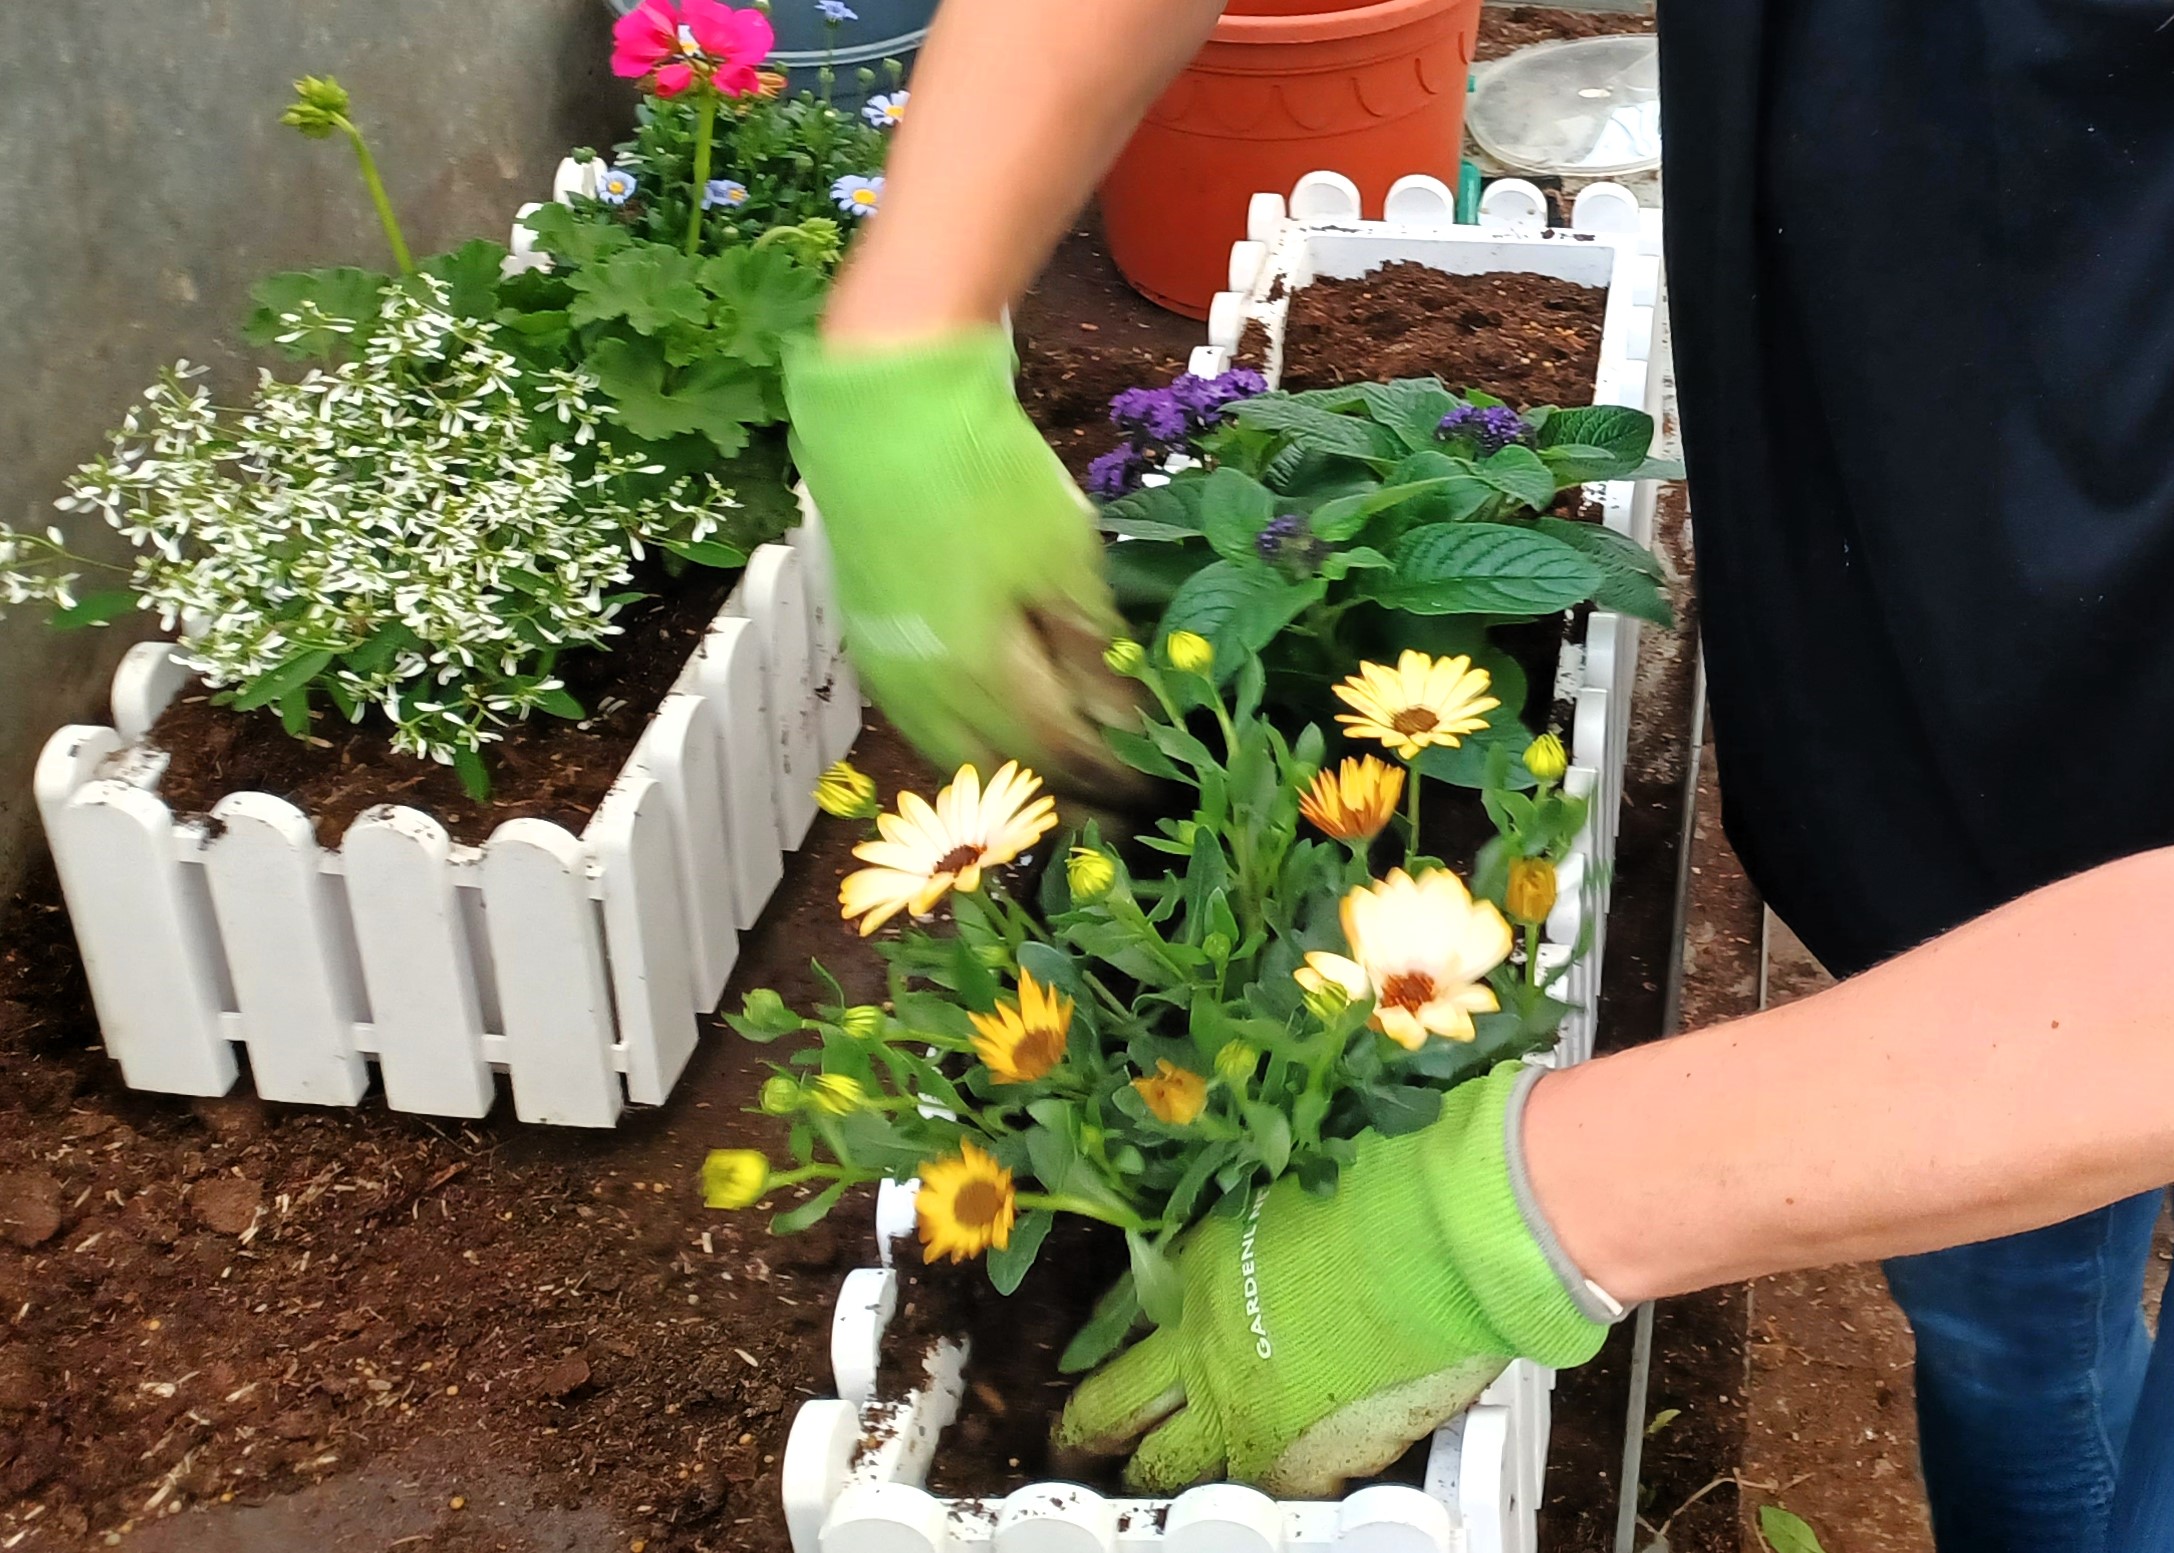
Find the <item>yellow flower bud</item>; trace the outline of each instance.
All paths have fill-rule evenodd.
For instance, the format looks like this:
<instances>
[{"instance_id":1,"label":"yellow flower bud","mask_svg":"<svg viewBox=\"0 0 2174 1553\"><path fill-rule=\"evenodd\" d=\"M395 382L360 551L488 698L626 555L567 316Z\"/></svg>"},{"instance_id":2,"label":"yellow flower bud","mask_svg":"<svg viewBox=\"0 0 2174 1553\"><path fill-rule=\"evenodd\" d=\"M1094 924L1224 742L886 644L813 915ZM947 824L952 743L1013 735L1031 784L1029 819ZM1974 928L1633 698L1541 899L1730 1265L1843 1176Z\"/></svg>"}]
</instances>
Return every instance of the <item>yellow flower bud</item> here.
<instances>
[{"instance_id":1,"label":"yellow flower bud","mask_svg":"<svg viewBox=\"0 0 2174 1553\"><path fill-rule=\"evenodd\" d=\"M755 1149L712 1150L706 1157L700 1172L701 1189L707 1206L720 1209L742 1209L753 1205L763 1194L769 1182L770 1166L765 1156Z\"/></svg>"},{"instance_id":2,"label":"yellow flower bud","mask_svg":"<svg viewBox=\"0 0 2174 1553\"><path fill-rule=\"evenodd\" d=\"M816 1108L829 1114L841 1116L868 1108L873 1098L864 1084L852 1075L824 1073L817 1076L810 1087L810 1097Z\"/></svg>"},{"instance_id":3,"label":"yellow flower bud","mask_svg":"<svg viewBox=\"0 0 2174 1553\"><path fill-rule=\"evenodd\" d=\"M1067 878L1074 900L1085 903L1096 901L1107 895L1114 886L1116 878L1116 861L1107 853L1096 848L1076 847L1071 850L1067 862Z\"/></svg>"},{"instance_id":4,"label":"yellow flower bud","mask_svg":"<svg viewBox=\"0 0 2174 1553\"><path fill-rule=\"evenodd\" d=\"M760 1090L758 1101L759 1110L771 1116L786 1116L796 1114L805 1102L805 1095L800 1085L790 1077L780 1074L766 1080Z\"/></svg>"},{"instance_id":5,"label":"yellow flower bud","mask_svg":"<svg viewBox=\"0 0 2174 1553\"><path fill-rule=\"evenodd\" d=\"M1567 769L1567 753L1560 739L1551 733L1545 733L1531 743L1523 752L1523 763L1530 774L1539 782L1550 785L1561 781Z\"/></svg>"},{"instance_id":6,"label":"yellow flower bud","mask_svg":"<svg viewBox=\"0 0 2174 1553\"><path fill-rule=\"evenodd\" d=\"M1168 1125L1183 1127L1197 1119L1205 1107L1207 1095L1206 1081L1202 1076L1160 1059L1156 1076L1137 1078L1131 1082L1151 1114Z\"/></svg>"},{"instance_id":7,"label":"yellow flower bud","mask_svg":"<svg viewBox=\"0 0 2174 1553\"><path fill-rule=\"evenodd\" d=\"M1516 858L1509 863L1504 905L1505 913L1514 921L1526 926L1543 925L1555 904L1557 893L1556 869L1554 863L1544 858Z\"/></svg>"},{"instance_id":8,"label":"yellow flower bud","mask_svg":"<svg viewBox=\"0 0 2174 1553\"><path fill-rule=\"evenodd\" d=\"M886 1016L883 1009L874 1005L859 1005L845 1009L838 1021L847 1034L858 1040L868 1041L879 1039L886 1027Z\"/></svg>"},{"instance_id":9,"label":"yellow flower bud","mask_svg":"<svg viewBox=\"0 0 2174 1553\"><path fill-rule=\"evenodd\" d=\"M1251 1079L1256 1071L1260 1054L1257 1050L1243 1041L1234 1039L1223 1045L1215 1056L1216 1073L1227 1083L1234 1086L1242 1085Z\"/></svg>"},{"instance_id":10,"label":"yellow flower bud","mask_svg":"<svg viewBox=\"0 0 2174 1553\"><path fill-rule=\"evenodd\" d=\"M1352 1000L1349 991L1337 982L1323 979L1306 987L1302 999L1307 1009L1325 1024L1332 1022L1347 1010Z\"/></svg>"},{"instance_id":11,"label":"yellow flower bud","mask_svg":"<svg viewBox=\"0 0 2174 1553\"><path fill-rule=\"evenodd\" d=\"M1205 638L1191 631L1177 631L1170 635L1165 644L1165 650L1170 666L1182 673L1205 676L1214 668L1214 651L1211 643Z\"/></svg>"},{"instance_id":12,"label":"yellow flower bud","mask_svg":"<svg viewBox=\"0 0 2174 1553\"><path fill-rule=\"evenodd\" d=\"M1104 662L1114 673L1127 677L1137 677L1146 666L1146 654L1140 643L1128 638L1118 638L1109 645L1104 654Z\"/></svg>"},{"instance_id":13,"label":"yellow flower bud","mask_svg":"<svg viewBox=\"0 0 2174 1553\"><path fill-rule=\"evenodd\" d=\"M874 817L881 809L875 781L843 759L828 768L819 779L814 791L815 800L822 811L839 818L865 819Z\"/></svg>"}]
</instances>

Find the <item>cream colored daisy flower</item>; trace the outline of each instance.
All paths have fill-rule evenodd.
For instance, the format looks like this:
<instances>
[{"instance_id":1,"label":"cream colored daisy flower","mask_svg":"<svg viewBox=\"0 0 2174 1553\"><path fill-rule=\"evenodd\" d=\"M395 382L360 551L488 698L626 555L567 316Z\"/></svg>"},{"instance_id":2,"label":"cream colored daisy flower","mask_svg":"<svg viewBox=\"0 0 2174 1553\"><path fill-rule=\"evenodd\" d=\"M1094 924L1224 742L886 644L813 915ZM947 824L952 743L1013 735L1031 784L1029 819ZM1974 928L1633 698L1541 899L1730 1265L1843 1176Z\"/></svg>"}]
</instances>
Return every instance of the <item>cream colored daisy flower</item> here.
<instances>
[{"instance_id":1,"label":"cream colored daisy flower","mask_svg":"<svg viewBox=\"0 0 2174 1553\"><path fill-rule=\"evenodd\" d=\"M1057 824L1054 800L1041 792L1041 779L1015 762L1007 762L984 788L974 765L962 766L932 804L912 792L900 794L897 811L876 816L880 839L855 846L853 855L872 865L844 878L839 895L843 916L859 919L859 931L866 937L901 910L924 916L952 889L970 892L980 889L982 870L1012 861Z\"/></svg>"},{"instance_id":2,"label":"cream colored daisy flower","mask_svg":"<svg viewBox=\"0 0 2174 1553\"><path fill-rule=\"evenodd\" d=\"M1372 1026L1408 1050L1418 1050L1430 1035L1458 1041L1474 1040L1473 1014L1497 1011L1500 1002L1483 977L1508 957L1513 944L1512 928L1492 902L1475 901L1454 873L1438 868L1415 879L1400 869L1345 896L1341 916L1351 957L1312 951L1294 976L1310 993L1333 983L1354 998L1373 998Z\"/></svg>"}]
</instances>

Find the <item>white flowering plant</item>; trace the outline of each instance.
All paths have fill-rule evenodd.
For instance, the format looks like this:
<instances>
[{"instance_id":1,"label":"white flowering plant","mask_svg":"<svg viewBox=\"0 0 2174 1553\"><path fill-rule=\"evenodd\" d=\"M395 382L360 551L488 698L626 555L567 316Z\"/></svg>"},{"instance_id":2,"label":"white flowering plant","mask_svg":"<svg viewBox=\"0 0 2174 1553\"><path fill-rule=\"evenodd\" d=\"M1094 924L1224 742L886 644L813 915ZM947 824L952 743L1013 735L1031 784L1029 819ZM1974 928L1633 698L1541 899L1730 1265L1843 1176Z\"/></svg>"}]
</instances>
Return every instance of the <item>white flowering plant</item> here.
<instances>
[{"instance_id":1,"label":"white flowering plant","mask_svg":"<svg viewBox=\"0 0 2174 1553\"><path fill-rule=\"evenodd\" d=\"M58 527L41 534L0 525L0 604L48 603L64 626L100 623L140 608L181 629L181 659L238 710L272 707L299 737L321 705L354 722L375 711L391 724L396 749L452 765L474 797L489 791L483 752L506 725L536 712L574 719L585 714L555 673L562 653L608 642L648 546L682 563L738 566L746 554L719 533L735 499L711 474L676 475L606 436L614 412L589 370L524 360L515 330L456 306L459 280L420 273L370 289L372 309L337 313L301 297L273 317L284 344L320 336L343 347L345 357L286 382L265 373L245 407L221 411L185 362L164 375L125 418L107 454L80 469L58 507L103 519L134 548L133 561L115 569L72 551ZM84 579L102 569L116 573L112 585L87 589Z\"/></svg>"}]
</instances>

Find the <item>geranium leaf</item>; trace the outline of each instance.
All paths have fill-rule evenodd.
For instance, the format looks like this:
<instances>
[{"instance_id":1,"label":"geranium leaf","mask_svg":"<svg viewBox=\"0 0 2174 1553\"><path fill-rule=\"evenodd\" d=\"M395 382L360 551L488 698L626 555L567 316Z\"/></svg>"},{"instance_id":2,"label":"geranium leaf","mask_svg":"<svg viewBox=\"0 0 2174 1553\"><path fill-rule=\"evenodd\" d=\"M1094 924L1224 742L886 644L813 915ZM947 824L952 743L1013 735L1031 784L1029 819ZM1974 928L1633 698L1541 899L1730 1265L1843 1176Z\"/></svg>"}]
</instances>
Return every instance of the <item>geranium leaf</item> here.
<instances>
[{"instance_id":1,"label":"geranium leaf","mask_svg":"<svg viewBox=\"0 0 2174 1553\"><path fill-rule=\"evenodd\" d=\"M741 451L748 443L748 427L767 420L767 406L754 368L728 358L714 358L683 370L667 387L668 365L657 342L614 336L598 342L587 363L629 431L648 440L661 440L685 433L699 432L727 457Z\"/></svg>"}]
</instances>

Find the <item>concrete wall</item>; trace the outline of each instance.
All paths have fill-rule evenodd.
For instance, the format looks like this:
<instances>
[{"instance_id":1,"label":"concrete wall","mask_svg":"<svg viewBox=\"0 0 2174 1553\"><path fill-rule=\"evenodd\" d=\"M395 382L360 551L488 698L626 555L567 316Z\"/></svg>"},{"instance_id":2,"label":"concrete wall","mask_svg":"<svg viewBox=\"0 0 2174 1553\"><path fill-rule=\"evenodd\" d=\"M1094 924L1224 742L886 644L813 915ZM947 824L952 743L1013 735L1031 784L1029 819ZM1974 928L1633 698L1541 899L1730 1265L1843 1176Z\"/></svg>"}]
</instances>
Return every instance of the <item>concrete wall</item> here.
<instances>
[{"instance_id":1,"label":"concrete wall","mask_svg":"<svg viewBox=\"0 0 2174 1553\"><path fill-rule=\"evenodd\" d=\"M252 368L234 338L250 285L270 270L338 263L387 266L384 246L344 140L310 142L276 122L298 74L335 74L349 89L417 254L481 234L502 239L515 205L546 194L552 167L573 144L605 145L632 119L632 91L608 74L609 14L592 0L0 0L0 516L43 528L63 481L161 365L182 356L215 366L215 386L246 385ZM103 717L102 679L129 636L120 629L57 635L32 615L0 622L0 897L12 890L35 832L28 780L42 739L63 721ZM93 518L85 543L114 555L114 539Z\"/></svg>"}]
</instances>

